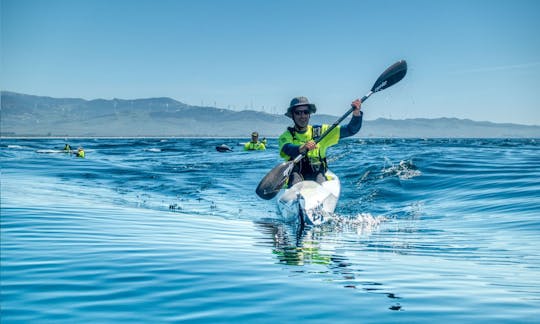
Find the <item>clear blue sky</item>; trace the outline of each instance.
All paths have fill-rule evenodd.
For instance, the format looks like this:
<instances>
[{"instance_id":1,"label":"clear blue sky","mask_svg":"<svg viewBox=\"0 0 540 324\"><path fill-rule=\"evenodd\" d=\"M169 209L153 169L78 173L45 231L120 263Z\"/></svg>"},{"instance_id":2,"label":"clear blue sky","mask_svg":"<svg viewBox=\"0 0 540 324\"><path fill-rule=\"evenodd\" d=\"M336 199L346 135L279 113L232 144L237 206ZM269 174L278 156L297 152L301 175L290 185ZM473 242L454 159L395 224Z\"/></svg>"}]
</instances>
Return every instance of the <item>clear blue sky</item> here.
<instances>
[{"instance_id":1,"label":"clear blue sky","mask_svg":"<svg viewBox=\"0 0 540 324\"><path fill-rule=\"evenodd\" d=\"M397 85L372 96L363 107L366 119L387 118L424 118L453 117L487 121L540 125L540 0L451 0L445 1L415 0L320 1L310 0L170 0L1 0L1 55L0 86L2 90L56 97L78 97L89 99L168 97L193 105L209 105L238 110L247 108L275 113L284 112L292 96L304 95L317 104L320 112L338 116L347 110L352 100L365 94L382 71L397 60L406 59L409 65L408 76Z\"/></svg>"}]
</instances>

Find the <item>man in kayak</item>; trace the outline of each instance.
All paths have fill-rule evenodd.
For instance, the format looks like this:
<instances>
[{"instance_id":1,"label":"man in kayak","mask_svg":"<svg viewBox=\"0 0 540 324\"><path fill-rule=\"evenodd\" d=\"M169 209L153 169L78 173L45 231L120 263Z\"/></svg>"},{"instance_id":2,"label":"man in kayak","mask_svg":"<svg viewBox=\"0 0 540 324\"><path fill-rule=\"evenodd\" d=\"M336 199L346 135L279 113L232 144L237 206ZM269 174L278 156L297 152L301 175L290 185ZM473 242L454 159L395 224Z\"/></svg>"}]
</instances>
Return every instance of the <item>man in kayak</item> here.
<instances>
[{"instance_id":1,"label":"man in kayak","mask_svg":"<svg viewBox=\"0 0 540 324\"><path fill-rule=\"evenodd\" d=\"M266 138L261 141L258 140L259 135L258 132L253 132L251 135L251 141L247 143L243 146L245 151L252 150L266 150Z\"/></svg>"},{"instance_id":2,"label":"man in kayak","mask_svg":"<svg viewBox=\"0 0 540 324\"><path fill-rule=\"evenodd\" d=\"M339 139L351 136L355 134L360 130L362 123L361 101L357 98L350 106L354 108L352 117L348 125L343 127L337 126L320 142L316 145L315 141L320 136L331 126L326 124L313 126L309 124L311 114L316 113L316 106L308 101L307 97L297 97L292 99L285 115L293 120L294 126L289 128L279 137L280 155L287 161L292 160L300 154L306 155L299 163L295 164L288 181L289 187L303 180L312 180L321 183L326 181L325 173L328 168L326 158L326 152L327 148L338 143Z\"/></svg>"},{"instance_id":3,"label":"man in kayak","mask_svg":"<svg viewBox=\"0 0 540 324\"><path fill-rule=\"evenodd\" d=\"M77 151L77 152L74 153L76 157L83 158L85 158L85 153L82 147L79 147Z\"/></svg>"}]
</instances>

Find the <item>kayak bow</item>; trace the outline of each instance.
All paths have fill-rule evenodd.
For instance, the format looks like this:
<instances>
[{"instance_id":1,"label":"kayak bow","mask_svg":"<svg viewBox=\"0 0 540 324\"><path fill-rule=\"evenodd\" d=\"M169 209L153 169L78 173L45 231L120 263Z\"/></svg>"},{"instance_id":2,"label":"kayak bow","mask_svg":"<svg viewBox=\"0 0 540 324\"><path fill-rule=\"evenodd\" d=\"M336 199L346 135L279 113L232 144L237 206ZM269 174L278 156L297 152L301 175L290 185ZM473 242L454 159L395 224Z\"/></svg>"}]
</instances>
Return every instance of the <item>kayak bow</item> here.
<instances>
[{"instance_id":1,"label":"kayak bow","mask_svg":"<svg viewBox=\"0 0 540 324\"><path fill-rule=\"evenodd\" d=\"M299 182L288 189L282 190L278 193L277 200L278 210L284 220L288 222L298 222L302 225L318 225L322 224L331 218L336 207L340 194L340 182L338 177L329 170L325 173L329 179L321 184L308 180Z\"/></svg>"}]
</instances>

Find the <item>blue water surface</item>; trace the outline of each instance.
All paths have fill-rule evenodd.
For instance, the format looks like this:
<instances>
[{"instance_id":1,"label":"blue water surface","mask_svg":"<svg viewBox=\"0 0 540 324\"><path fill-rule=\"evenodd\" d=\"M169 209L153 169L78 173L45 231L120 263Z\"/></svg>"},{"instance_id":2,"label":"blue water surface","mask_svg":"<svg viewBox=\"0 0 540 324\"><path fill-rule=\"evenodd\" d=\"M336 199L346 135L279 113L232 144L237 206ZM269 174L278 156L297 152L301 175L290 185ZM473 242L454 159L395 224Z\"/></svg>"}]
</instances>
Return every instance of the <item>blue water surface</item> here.
<instances>
[{"instance_id":1,"label":"blue water surface","mask_svg":"<svg viewBox=\"0 0 540 324\"><path fill-rule=\"evenodd\" d=\"M271 138L266 152L243 152L240 143L248 139L114 139L69 139L72 147L83 146L86 150L85 160L61 152L65 139L2 139L0 143L1 191L1 323L135 323L195 322L200 323L254 322L259 323L373 323L420 322L537 323L540 304L540 139L347 139L329 150L329 165L342 181L342 194L333 220L322 226L302 229L280 221L274 202L258 198L254 191L261 178L279 162L277 142ZM233 147L233 152L219 153L214 148L222 143Z\"/></svg>"}]
</instances>

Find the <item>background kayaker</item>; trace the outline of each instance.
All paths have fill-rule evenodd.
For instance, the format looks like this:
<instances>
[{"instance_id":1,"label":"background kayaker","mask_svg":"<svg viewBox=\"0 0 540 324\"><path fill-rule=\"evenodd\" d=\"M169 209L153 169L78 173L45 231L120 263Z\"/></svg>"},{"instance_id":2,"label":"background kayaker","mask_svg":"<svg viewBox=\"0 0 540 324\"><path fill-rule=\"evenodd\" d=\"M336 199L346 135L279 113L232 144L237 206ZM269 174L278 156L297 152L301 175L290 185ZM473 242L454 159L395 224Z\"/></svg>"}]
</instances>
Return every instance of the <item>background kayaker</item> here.
<instances>
[{"instance_id":1,"label":"background kayaker","mask_svg":"<svg viewBox=\"0 0 540 324\"><path fill-rule=\"evenodd\" d=\"M77 151L77 152L74 153L76 157L83 158L85 158L85 152L82 147L79 147Z\"/></svg>"},{"instance_id":2,"label":"background kayaker","mask_svg":"<svg viewBox=\"0 0 540 324\"><path fill-rule=\"evenodd\" d=\"M265 137L262 141L259 141L259 136L258 132L254 131L251 135L251 141L247 143L245 143L244 148L245 151L252 150L266 150L266 141Z\"/></svg>"},{"instance_id":3,"label":"background kayaker","mask_svg":"<svg viewBox=\"0 0 540 324\"><path fill-rule=\"evenodd\" d=\"M310 117L317 110L315 105L309 102L306 97L296 97L292 99L285 115L294 121L294 126L287 129L279 138L280 156L287 160L292 160L301 153L306 155L300 162L295 164L288 182L289 187L303 180L312 180L321 183L326 181L325 173L328 168L326 158L326 152L327 148L338 143L340 138L348 137L355 134L360 130L362 123L361 101L357 99L350 104L354 108L352 117L348 125L343 127L337 126L320 142L316 145L315 140L327 130L332 125L309 125Z\"/></svg>"},{"instance_id":4,"label":"background kayaker","mask_svg":"<svg viewBox=\"0 0 540 324\"><path fill-rule=\"evenodd\" d=\"M66 143L63 150L67 152L70 152L71 150L71 148L69 144L67 143Z\"/></svg>"}]
</instances>

